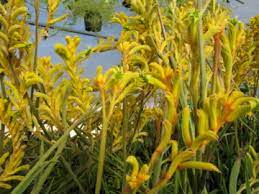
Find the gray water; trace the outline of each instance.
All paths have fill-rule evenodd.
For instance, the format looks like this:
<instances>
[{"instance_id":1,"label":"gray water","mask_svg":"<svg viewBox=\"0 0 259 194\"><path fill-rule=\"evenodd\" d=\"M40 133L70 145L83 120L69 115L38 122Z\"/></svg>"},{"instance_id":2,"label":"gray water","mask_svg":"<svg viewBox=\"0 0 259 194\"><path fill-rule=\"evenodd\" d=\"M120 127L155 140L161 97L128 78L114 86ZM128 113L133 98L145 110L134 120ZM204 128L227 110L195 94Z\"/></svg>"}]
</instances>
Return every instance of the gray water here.
<instances>
[{"instance_id":1,"label":"gray water","mask_svg":"<svg viewBox=\"0 0 259 194\"><path fill-rule=\"evenodd\" d=\"M80 50L86 49L96 45L98 41L98 39L94 37L84 35L80 35L61 31L58 31L52 36L47 39L42 41L39 46L39 56L51 56L54 63L60 62L59 58L54 52L53 46L57 43L65 43L64 36L73 36L78 35L81 39ZM98 65L102 65L104 70L105 70L114 65L119 64L120 60L120 56L118 52L114 51L111 51L103 53L94 55L87 60L83 65L85 70L84 75L91 77L95 75L96 68ZM248 22L250 17L254 16L259 14L259 0L243 0L244 4L239 3L234 0L229 0L232 2L228 5L233 11L233 16L239 19L244 22ZM108 36L113 36L118 37L120 33L121 29L119 25L113 24L104 25L100 34ZM77 30L84 30L83 20L78 20L74 26L68 26ZM43 9L41 13L40 21L44 23L46 19L46 14ZM121 7L117 9L120 11L124 11L129 12L125 8ZM33 9L29 12L31 12L33 16ZM62 10L59 11L62 12Z\"/></svg>"}]
</instances>

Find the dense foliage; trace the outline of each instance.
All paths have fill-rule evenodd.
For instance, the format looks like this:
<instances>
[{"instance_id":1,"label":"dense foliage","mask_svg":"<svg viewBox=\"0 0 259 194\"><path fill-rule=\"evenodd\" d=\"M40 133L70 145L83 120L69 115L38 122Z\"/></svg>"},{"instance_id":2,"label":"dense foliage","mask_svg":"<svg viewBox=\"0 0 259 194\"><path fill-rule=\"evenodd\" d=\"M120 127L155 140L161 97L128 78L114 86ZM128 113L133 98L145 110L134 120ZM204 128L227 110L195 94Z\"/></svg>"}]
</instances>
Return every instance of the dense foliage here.
<instances>
[{"instance_id":1,"label":"dense foliage","mask_svg":"<svg viewBox=\"0 0 259 194\"><path fill-rule=\"evenodd\" d=\"M230 16L229 10L214 0L209 1L193 0L177 2L172 0L159 5L157 0L132 0L129 5L134 13L130 17L123 13L116 13L112 20L121 25L123 29L118 40L112 39L100 40L98 46L85 50L79 51L80 38L76 37L66 37L66 44L55 44L55 52L63 61L59 64L53 64L50 57L38 57L38 44L52 25L65 19L67 15L55 16L61 0L47 0L48 10L47 25L45 29L39 29L38 25L40 0L34 0L36 15L35 42L30 41L31 32L26 22L28 11L23 0L10 0L5 4L0 4L0 81L1 85L0 108L0 193L95 193L162 193L240 193L258 193L259 181L259 155L256 151L259 146L258 135L259 131L258 112L259 103L258 96L259 69L258 52L258 16L254 17L248 26ZM94 79L83 77L84 62L92 55L114 49L121 53L121 62L104 73L102 67L98 67Z\"/></svg>"}]
</instances>

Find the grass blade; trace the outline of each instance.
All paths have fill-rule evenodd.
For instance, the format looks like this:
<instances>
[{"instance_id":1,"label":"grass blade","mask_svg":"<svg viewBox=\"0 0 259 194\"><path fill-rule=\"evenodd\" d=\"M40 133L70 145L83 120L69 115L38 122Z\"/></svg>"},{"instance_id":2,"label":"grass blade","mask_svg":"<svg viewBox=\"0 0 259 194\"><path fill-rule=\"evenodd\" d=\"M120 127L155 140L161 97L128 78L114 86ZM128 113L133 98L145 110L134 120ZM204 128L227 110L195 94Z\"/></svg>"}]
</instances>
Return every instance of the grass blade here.
<instances>
[{"instance_id":1,"label":"grass blade","mask_svg":"<svg viewBox=\"0 0 259 194\"><path fill-rule=\"evenodd\" d=\"M239 157L235 162L232 168L230 177L229 188L229 194L236 194L237 192L237 183L240 170L241 164L241 160Z\"/></svg>"},{"instance_id":2,"label":"grass blade","mask_svg":"<svg viewBox=\"0 0 259 194\"><path fill-rule=\"evenodd\" d=\"M12 194L19 194L23 193L26 189L31 183L38 173L39 170L41 169L45 162L49 157L63 142L67 140L67 138L69 135L70 131L74 129L76 127L86 119L87 114L85 114L80 118L64 132L64 134L57 140L55 144L52 145L47 151L39 160L27 174L24 179L24 180L20 182L17 186L11 193Z\"/></svg>"}]
</instances>

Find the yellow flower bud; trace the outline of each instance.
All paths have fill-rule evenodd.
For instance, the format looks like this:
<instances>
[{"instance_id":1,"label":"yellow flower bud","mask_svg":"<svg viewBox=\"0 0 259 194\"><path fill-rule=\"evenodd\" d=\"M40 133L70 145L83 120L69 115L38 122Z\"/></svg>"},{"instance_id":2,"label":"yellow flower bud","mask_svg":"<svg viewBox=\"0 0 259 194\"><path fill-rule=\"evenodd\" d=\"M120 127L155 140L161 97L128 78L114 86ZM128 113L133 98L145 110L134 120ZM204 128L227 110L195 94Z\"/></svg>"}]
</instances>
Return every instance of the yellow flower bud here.
<instances>
[{"instance_id":1,"label":"yellow flower bud","mask_svg":"<svg viewBox=\"0 0 259 194\"><path fill-rule=\"evenodd\" d=\"M210 163L206 162L194 161L186 161L188 162L181 163L179 166L180 169L191 168L203 170L214 171L220 173L221 173L219 169L214 165Z\"/></svg>"},{"instance_id":2,"label":"yellow flower bud","mask_svg":"<svg viewBox=\"0 0 259 194\"><path fill-rule=\"evenodd\" d=\"M185 145L189 147L192 144L192 140L189 127L190 119L190 109L187 105L183 110L182 115L182 134L183 140L185 144Z\"/></svg>"},{"instance_id":3,"label":"yellow flower bud","mask_svg":"<svg viewBox=\"0 0 259 194\"><path fill-rule=\"evenodd\" d=\"M198 111L197 109L198 123L198 131L199 135L200 135L204 134L208 129L209 131L208 120L208 116L207 114L204 110L200 109Z\"/></svg>"}]
</instances>

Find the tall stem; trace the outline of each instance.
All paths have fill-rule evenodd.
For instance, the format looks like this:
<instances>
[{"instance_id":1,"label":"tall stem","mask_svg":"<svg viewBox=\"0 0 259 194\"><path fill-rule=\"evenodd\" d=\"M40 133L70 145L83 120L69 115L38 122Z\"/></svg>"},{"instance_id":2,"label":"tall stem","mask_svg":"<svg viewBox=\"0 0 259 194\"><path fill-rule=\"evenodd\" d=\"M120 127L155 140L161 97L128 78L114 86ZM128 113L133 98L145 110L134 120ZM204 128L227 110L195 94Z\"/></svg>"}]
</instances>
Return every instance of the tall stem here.
<instances>
[{"instance_id":1,"label":"tall stem","mask_svg":"<svg viewBox=\"0 0 259 194\"><path fill-rule=\"evenodd\" d=\"M96 181L95 194L100 194L101 189L101 185L103 173L104 162L105 156L105 152L106 142L107 132L109 120L107 117L106 111L106 107L105 96L104 91L101 91L102 104L103 108L102 107L103 120L103 124L101 134L101 141L99 153L98 164L97 178Z\"/></svg>"},{"instance_id":2,"label":"tall stem","mask_svg":"<svg viewBox=\"0 0 259 194\"><path fill-rule=\"evenodd\" d=\"M254 85L254 87L253 96L256 97L257 95L258 88L259 82L259 72L258 69L256 73L255 71Z\"/></svg>"},{"instance_id":3,"label":"tall stem","mask_svg":"<svg viewBox=\"0 0 259 194\"><path fill-rule=\"evenodd\" d=\"M165 41L167 37L165 27L162 19L162 15L160 9L158 0L156 0L157 7L157 11L160 24L162 30L162 34ZM176 63L172 55L170 55L169 59L171 67L174 69L176 69Z\"/></svg>"},{"instance_id":4,"label":"tall stem","mask_svg":"<svg viewBox=\"0 0 259 194\"><path fill-rule=\"evenodd\" d=\"M39 36L39 19L40 9L39 11L40 5L40 0L35 0L34 6L35 14L35 47L34 56L33 71L36 71L37 65L38 52Z\"/></svg>"},{"instance_id":5,"label":"tall stem","mask_svg":"<svg viewBox=\"0 0 259 194\"><path fill-rule=\"evenodd\" d=\"M162 162L163 158L163 154L162 153L160 157L159 155L159 157L156 164L154 168L154 173L152 181L152 186L155 187L155 186L158 182L160 177L161 171ZM158 193L157 191L156 193Z\"/></svg>"},{"instance_id":6,"label":"tall stem","mask_svg":"<svg viewBox=\"0 0 259 194\"><path fill-rule=\"evenodd\" d=\"M201 106L203 106L206 96L206 72L205 59L204 46L203 33L203 29L202 12L203 12L202 5L202 0L197 0L197 6L199 13L198 30L198 39L199 49L200 67L200 71L201 77L200 84Z\"/></svg>"},{"instance_id":7,"label":"tall stem","mask_svg":"<svg viewBox=\"0 0 259 194\"><path fill-rule=\"evenodd\" d=\"M0 135L0 157L1 157L3 153L4 143L4 139L5 125L3 124L1 124Z\"/></svg>"},{"instance_id":8,"label":"tall stem","mask_svg":"<svg viewBox=\"0 0 259 194\"><path fill-rule=\"evenodd\" d=\"M39 36L39 21L40 9L39 11L40 7L40 0L35 0L34 4L35 16L35 43L34 58L33 67L33 71L36 72L37 66L38 52ZM32 86L31 91L31 99L33 100L34 86Z\"/></svg>"},{"instance_id":9,"label":"tall stem","mask_svg":"<svg viewBox=\"0 0 259 194\"><path fill-rule=\"evenodd\" d=\"M1 124L0 135L0 157L1 157L3 153L4 139L5 126L2 122ZM5 100L6 98L6 93L4 83L4 76L2 73L0 76L0 81L2 93L2 96Z\"/></svg>"},{"instance_id":10,"label":"tall stem","mask_svg":"<svg viewBox=\"0 0 259 194\"><path fill-rule=\"evenodd\" d=\"M126 163L127 155L127 141L126 137L127 139L128 122L128 118L129 118L128 114L127 105L127 99L125 98L123 102L123 119L122 134L123 150L123 160L124 164L123 169L123 176L122 193L123 193L124 188L126 185L126 167L127 161Z\"/></svg>"},{"instance_id":11,"label":"tall stem","mask_svg":"<svg viewBox=\"0 0 259 194\"><path fill-rule=\"evenodd\" d=\"M236 121L234 122L235 134L235 140L238 154L240 154L240 147L238 135L238 122Z\"/></svg>"}]
</instances>

